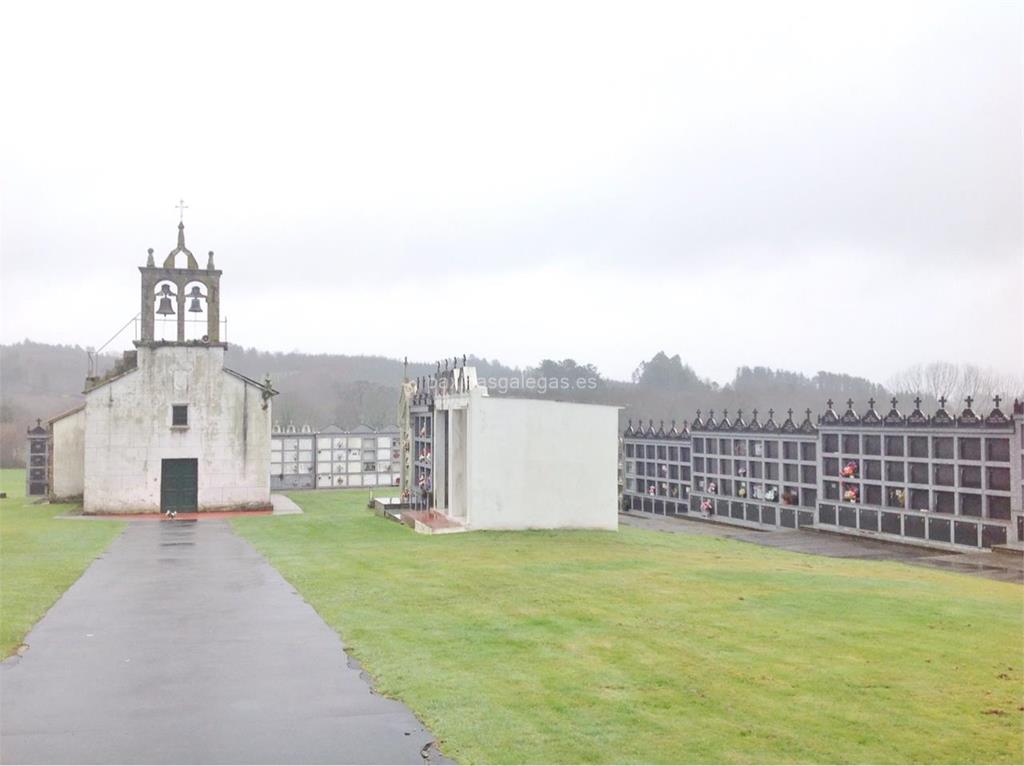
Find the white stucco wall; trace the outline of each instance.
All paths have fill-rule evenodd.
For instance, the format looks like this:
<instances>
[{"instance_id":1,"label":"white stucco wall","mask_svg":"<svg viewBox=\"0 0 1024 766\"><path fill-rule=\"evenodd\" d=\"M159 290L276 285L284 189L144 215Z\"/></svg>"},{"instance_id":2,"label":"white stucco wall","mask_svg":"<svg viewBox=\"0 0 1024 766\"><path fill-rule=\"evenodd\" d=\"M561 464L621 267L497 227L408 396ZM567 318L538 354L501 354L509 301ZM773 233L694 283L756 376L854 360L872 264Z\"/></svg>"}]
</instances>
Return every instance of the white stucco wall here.
<instances>
[{"instance_id":1,"label":"white stucco wall","mask_svg":"<svg viewBox=\"0 0 1024 766\"><path fill-rule=\"evenodd\" d=\"M474 529L575 528L617 529L617 453L618 415L616 407L526 399L489 398L476 389L471 393L467 414L468 445L466 470L467 490L467 528Z\"/></svg>"},{"instance_id":2,"label":"white stucco wall","mask_svg":"<svg viewBox=\"0 0 1024 766\"><path fill-rule=\"evenodd\" d=\"M84 479L85 424L86 418L84 408L51 422L52 436L52 452L51 497L55 499L67 499L81 497L83 493Z\"/></svg>"},{"instance_id":3,"label":"white stucco wall","mask_svg":"<svg viewBox=\"0 0 1024 766\"><path fill-rule=\"evenodd\" d=\"M162 459L195 457L198 461L198 504L200 510L267 507L270 502L269 479L271 408L263 409L260 389L223 370L223 348L198 346L162 346L138 349L138 369L87 393L85 414L84 507L87 512L159 512ZM183 429L171 427L172 404L189 405L189 426Z\"/></svg>"}]
</instances>

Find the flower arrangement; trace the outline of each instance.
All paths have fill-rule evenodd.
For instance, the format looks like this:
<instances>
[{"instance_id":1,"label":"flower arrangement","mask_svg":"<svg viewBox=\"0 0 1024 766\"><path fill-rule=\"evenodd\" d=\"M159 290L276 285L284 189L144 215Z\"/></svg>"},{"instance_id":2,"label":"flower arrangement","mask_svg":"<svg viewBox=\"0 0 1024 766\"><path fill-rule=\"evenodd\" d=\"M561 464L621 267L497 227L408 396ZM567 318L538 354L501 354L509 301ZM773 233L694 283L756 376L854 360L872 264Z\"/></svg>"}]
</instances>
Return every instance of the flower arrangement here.
<instances>
[{"instance_id":1,"label":"flower arrangement","mask_svg":"<svg viewBox=\"0 0 1024 766\"><path fill-rule=\"evenodd\" d=\"M737 495L742 498L745 498L747 495L747 489L745 484L741 484L737 491Z\"/></svg>"},{"instance_id":2,"label":"flower arrangement","mask_svg":"<svg viewBox=\"0 0 1024 766\"><path fill-rule=\"evenodd\" d=\"M778 493L777 489L773 487L769 489L765 492L765 500L769 501L774 502L778 500Z\"/></svg>"},{"instance_id":3,"label":"flower arrangement","mask_svg":"<svg viewBox=\"0 0 1024 766\"><path fill-rule=\"evenodd\" d=\"M859 490L855 487L844 485L843 494L842 496L845 501L850 502L858 502L859 498Z\"/></svg>"},{"instance_id":4,"label":"flower arrangement","mask_svg":"<svg viewBox=\"0 0 1024 766\"><path fill-rule=\"evenodd\" d=\"M850 461L840 471L842 477L847 478L856 478L858 473L858 465L856 461Z\"/></svg>"}]
</instances>

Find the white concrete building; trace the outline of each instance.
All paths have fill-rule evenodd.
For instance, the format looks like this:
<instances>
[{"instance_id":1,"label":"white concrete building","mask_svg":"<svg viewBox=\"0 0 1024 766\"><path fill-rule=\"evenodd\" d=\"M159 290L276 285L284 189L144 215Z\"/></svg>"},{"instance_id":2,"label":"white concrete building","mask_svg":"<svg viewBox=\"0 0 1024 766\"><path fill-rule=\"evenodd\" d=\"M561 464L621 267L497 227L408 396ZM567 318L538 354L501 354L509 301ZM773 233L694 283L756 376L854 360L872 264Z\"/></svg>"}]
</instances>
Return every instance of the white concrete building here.
<instances>
[{"instance_id":1,"label":"white concrete building","mask_svg":"<svg viewBox=\"0 0 1024 766\"><path fill-rule=\"evenodd\" d=\"M404 442L414 446L407 488L415 506L440 512L449 522L466 529L552 529L556 528L617 529L618 407L537 399L490 397L472 367L462 366L419 381L406 389L409 403Z\"/></svg>"},{"instance_id":2,"label":"white concrete building","mask_svg":"<svg viewBox=\"0 0 1024 766\"><path fill-rule=\"evenodd\" d=\"M142 268L141 338L107 377L86 379L85 405L51 421L54 448L51 483L53 497L82 496L86 513L115 513L260 509L271 507L269 477L272 387L223 367L226 344L220 341L219 300L219 271L214 268L212 251L206 269L199 269L193 254L185 248L183 224L179 224L178 244L160 268L155 266L151 249L147 265ZM156 323L175 317L169 339L161 336Z\"/></svg>"}]
</instances>

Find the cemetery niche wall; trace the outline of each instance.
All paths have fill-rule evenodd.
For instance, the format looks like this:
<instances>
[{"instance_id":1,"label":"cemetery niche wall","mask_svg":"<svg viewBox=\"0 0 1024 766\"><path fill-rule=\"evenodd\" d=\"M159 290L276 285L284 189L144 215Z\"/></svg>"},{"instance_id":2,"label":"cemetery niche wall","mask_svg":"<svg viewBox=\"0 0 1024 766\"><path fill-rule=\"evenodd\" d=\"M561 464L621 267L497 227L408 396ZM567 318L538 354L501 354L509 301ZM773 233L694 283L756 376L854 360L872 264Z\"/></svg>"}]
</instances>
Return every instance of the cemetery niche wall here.
<instances>
[{"instance_id":1,"label":"cemetery niche wall","mask_svg":"<svg viewBox=\"0 0 1024 766\"><path fill-rule=\"evenodd\" d=\"M813 528L933 547L985 549L1024 539L1024 403L1015 402L1010 417L1001 410L998 396L988 414L975 414L971 396L959 415L947 412L945 398L932 416L921 412L919 398L910 414L901 413L895 398L884 415L878 412L872 399L863 415L856 413L852 399L841 416L828 401L826 413L814 419L809 409L798 423L790 410L780 425L771 409L763 423L755 409L749 421L739 411L732 421L725 411L718 420L712 410L704 420L701 412L681 430L628 425L623 434L624 480L622 506L625 510L668 515L680 515L752 528Z\"/></svg>"},{"instance_id":2,"label":"cemetery niche wall","mask_svg":"<svg viewBox=\"0 0 1024 766\"><path fill-rule=\"evenodd\" d=\"M272 489L305 489L367 487L397 487L400 483L399 433L397 428L375 430L363 425L347 431L333 425L316 431L307 424L298 429L293 423L282 428L279 424L274 426L270 442L270 480Z\"/></svg>"}]
</instances>

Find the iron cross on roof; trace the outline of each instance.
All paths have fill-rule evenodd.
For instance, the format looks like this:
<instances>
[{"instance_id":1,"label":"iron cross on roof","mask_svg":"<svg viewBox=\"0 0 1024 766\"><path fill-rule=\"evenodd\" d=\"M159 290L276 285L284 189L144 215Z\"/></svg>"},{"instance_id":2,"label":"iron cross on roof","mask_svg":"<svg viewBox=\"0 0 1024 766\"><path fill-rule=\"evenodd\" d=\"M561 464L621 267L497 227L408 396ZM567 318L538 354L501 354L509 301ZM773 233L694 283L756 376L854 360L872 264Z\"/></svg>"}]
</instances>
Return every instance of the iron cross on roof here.
<instances>
[{"instance_id":1,"label":"iron cross on roof","mask_svg":"<svg viewBox=\"0 0 1024 766\"><path fill-rule=\"evenodd\" d=\"M179 210L180 217L179 218L180 222L183 222L183 213L184 209L188 209L189 206L185 205L183 199L179 199L179 204L174 207Z\"/></svg>"}]
</instances>

